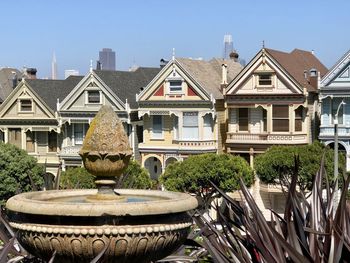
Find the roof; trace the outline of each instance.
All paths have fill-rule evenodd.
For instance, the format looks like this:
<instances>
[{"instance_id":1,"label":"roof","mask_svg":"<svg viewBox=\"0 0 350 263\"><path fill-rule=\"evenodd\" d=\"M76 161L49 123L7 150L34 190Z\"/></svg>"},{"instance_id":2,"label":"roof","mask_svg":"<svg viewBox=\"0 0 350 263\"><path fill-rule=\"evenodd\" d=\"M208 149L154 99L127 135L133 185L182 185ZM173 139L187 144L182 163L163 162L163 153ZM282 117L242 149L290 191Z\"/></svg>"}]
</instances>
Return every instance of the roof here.
<instances>
[{"instance_id":1,"label":"roof","mask_svg":"<svg viewBox=\"0 0 350 263\"><path fill-rule=\"evenodd\" d=\"M26 81L31 88L37 93L50 108L55 112L57 100L58 98L61 102L69 93L83 78L83 76L70 76L64 80L58 80L36 79L26 79Z\"/></svg>"},{"instance_id":2,"label":"roof","mask_svg":"<svg viewBox=\"0 0 350 263\"><path fill-rule=\"evenodd\" d=\"M13 68L0 68L0 103L2 103L9 95L13 90L14 89L13 84L13 79L16 74L17 79L18 78L22 78L23 73L18 70L19 69Z\"/></svg>"},{"instance_id":3,"label":"roof","mask_svg":"<svg viewBox=\"0 0 350 263\"><path fill-rule=\"evenodd\" d=\"M140 67L133 71L116 71L96 70L94 71L103 81L116 95L120 99L125 102L127 98L131 108L136 109L138 106L136 100L136 94L140 92L141 88L145 87L159 72L162 68L154 68Z\"/></svg>"},{"instance_id":4,"label":"roof","mask_svg":"<svg viewBox=\"0 0 350 263\"><path fill-rule=\"evenodd\" d=\"M314 91L316 90L305 77L304 73L305 69L308 73L311 69L315 69L320 72L321 78L327 73L327 69L313 53L305 50L295 49L290 53L265 48L266 51L303 87L304 87L309 91Z\"/></svg>"},{"instance_id":5,"label":"roof","mask_svg":"<svg viewBox=\"0 0 350 263\"><path fill-rule=\"evenodd\" d=\"M228 72L227 77L229 82L241 71L242 67L239 63L232 60L226 60L215 58L209 61L188 59L189 58L175 58L184 68L209 94L213 94L215 99L222 99L223 95L220 90L220 86L222 82L222 64L226 64Z\"/></svg>"}]
</instances>

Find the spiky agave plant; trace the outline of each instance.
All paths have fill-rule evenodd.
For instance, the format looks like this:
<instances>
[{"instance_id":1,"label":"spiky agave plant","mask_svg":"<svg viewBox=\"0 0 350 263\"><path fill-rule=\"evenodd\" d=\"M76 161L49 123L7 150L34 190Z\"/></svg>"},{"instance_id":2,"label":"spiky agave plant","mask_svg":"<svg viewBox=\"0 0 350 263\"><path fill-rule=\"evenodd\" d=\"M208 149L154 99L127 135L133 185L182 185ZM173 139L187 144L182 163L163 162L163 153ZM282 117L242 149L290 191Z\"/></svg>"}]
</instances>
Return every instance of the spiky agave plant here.
<instances>
[{"instance_id":1,"label":"spiky agave plant","mask_svg":"<svg viewBox=\"0 0 350 263\"><path fill-rule=\"evenodd\" d=\"M334 188L329 186L323 160L320 168L314 179L312 190L306 198L306 193L297 190L297 179L298 159L295 158L295 171L288 186L284 217L280 216L272 210L270 223L265 218L242 180L240 184L244 202L239 203L231 198L213 184L224 200L221 206L216 206L218 217L216 224L208 221L200 214L195 214L194 219L201 230L203 242L197 246L205 247L214 262L323 262L350 262L350 205L346 198L350 176L344 181L339 202L335 208L333 202L336 192ZM327 196L321 196L324 189Z\"/></svg>"}]
</instances>

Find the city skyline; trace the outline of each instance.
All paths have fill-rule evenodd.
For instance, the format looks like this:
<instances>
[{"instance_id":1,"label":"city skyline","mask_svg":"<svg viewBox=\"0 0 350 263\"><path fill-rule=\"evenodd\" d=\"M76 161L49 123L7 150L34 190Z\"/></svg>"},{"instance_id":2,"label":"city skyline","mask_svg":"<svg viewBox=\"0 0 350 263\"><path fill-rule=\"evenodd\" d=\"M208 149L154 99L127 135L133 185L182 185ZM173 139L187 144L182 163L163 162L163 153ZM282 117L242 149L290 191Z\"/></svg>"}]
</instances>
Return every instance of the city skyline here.
<instances>
[{"instance_id":1,"label":"city skyline","mask_svg":"<svg viewBox=\"0 0 350 263\"><path fill-rule=\"evenodd\" d=\"M38 0L23 8L18 4L7 1L0 2L2 31L7 40L0 43L0 67L15 67L20 69L24 66L38 68L38 78L51 77L51 64L53 51L56 55L58 78L63 78L65 69L75 68L83 75L89 70L90 60L94 60L94 68L100 50L104 47L111 47L118 55L117 70L127 70L134 65L154 67L159 65L160 58L171 59L173 47L177 57L201 57L206 60L216 57L222 57L223 44L222 39L225 34L232 35L234 47L242 59L249 61L262 46L263 40L266 47L288 52L296 48L315 51L316 56L329 68L349 49L350 36L346 34L349 21L347 11L350 6L350 2L344 0L328 1L299 1L281 2L276 0L241 2L225 0L217 2L209 1L189 1L180 0L171 5L159 0L126 2L112 1L50 1ZM182 19L173 19L171 14L179 14Z\"/></svg>"}]
</instances>

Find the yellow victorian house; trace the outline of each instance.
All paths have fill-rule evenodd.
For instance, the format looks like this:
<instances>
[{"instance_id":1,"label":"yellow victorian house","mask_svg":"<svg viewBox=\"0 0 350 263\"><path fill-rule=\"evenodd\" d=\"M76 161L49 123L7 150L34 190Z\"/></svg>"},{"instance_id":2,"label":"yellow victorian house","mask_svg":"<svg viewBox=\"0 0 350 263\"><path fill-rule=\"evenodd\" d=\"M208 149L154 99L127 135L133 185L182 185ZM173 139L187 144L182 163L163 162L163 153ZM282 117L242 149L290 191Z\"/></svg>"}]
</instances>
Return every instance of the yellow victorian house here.
<instances>
[{"instance_id":1,"label":"yellow victorian house","mask_svg":"<svg viewBox=\"0 0 350 263\"><path fill-rule=\"evenodd\" d=\"M208 61L173 57L162 69L158 74L136 97L139 106L138 111L139 116L143 121L143 137L139 144L139 149L141 157L141 163L150 173L152 179L157 179L167 166L174 161L182 160L193 154L223 151L223 144L226 133L225 115L222 88L240 72L242 66L234 59L227 61L220 59L213 59Z\"/></svg>"}]
</instances>

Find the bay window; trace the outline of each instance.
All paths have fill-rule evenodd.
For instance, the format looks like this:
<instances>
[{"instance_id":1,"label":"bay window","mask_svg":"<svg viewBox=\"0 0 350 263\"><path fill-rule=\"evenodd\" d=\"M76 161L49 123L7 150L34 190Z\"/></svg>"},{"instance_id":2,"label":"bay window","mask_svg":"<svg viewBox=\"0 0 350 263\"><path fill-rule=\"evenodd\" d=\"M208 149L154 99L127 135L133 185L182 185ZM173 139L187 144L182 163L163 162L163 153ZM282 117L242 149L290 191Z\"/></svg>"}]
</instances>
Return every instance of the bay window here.
<instances>
[{"instance_id":1,"label":"bay window","mask_svg":"<svg viewBox=\"0 0 350 263\"><path fill-rule=\"evenodd\" d=\"M272 115L273 121L273 132L288 132L289 130L289 106L287 105L273 105L273 117Z\"/></svg>"},{"instance_id":2,"label":"bay window","mask_svg":"<svg viewBox=\"0 0 350 263\"><path fill-rule=\"evenodd\" d=\"M211 114L206 114L203 118L203 139L205 140L209 140L213 139L213 120Z\"/></svg>"},{"instance_id":3,"label":"bay window","mask_svg":"<svg viewBox=\"0 0 350 263\"><path fill-rule=\"evenodd\" d=\"M163 137L163 120L162 115L153 115L152 118L152 139L162 139Z\"/></svg>"},{"instance_id":4,"label":"bay window","mask_svg":"<svg viewBox=\"0 0 350 263\"><path fill-rule=\"evenodd\" d=\"M187 140L198 140L199 129L198 124L198 112L184 112L183 115L183 120L182 135L182 139Z\"/></svg>"}]
</instances>

